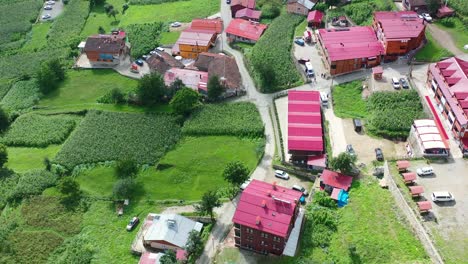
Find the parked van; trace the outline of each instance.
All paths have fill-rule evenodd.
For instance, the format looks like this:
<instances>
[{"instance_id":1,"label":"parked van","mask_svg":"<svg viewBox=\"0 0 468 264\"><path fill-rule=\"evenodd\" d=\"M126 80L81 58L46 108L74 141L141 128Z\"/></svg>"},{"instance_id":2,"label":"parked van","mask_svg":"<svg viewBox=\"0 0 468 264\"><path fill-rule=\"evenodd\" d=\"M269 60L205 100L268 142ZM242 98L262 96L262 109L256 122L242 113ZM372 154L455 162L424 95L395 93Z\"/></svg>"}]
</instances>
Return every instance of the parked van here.
<instances>
[{"instance_id":1,"label":"parked van","mask_svg":"<svg viewBox=\"0 0 468 264\"><path fill-rule=\"evenodd\" d=\"M328 105L328 94L324 92L320 92L320 98L322 106L323 106L327 107Z\"/></svg>"},{"instance_id":2,"label":"parked van","mask_svg":"<svg viewBox=\"0 0 468 264\"><path fill-rule=\"evenodd\" d=\"M309 77L314 77L314 71L311 63L310 62L306 62L305 65L305 72L308 78Z\"/></svg>"},{"instance_id":3,"label":"parked van","mask_svg":"<svg viewBox=\"0 0 468 264\"><path fill-rule=\"evenodd\" d=\"M449 192L445 192L446 191L442 192L433 192L431 197L433 202L443 202L454 201L455 199L453 195Z\"/></svg>"},{"instance_id":4,"label":"parked van","mask_svg":"<svg viewBox=\"0 0 468 264\"><path fill-rule=\"evenodd\" d=\"M362 123L360 119L353 119L353 123L354 129L356 132L361 132L362 130Z\"/></svg>"}]
</instances>

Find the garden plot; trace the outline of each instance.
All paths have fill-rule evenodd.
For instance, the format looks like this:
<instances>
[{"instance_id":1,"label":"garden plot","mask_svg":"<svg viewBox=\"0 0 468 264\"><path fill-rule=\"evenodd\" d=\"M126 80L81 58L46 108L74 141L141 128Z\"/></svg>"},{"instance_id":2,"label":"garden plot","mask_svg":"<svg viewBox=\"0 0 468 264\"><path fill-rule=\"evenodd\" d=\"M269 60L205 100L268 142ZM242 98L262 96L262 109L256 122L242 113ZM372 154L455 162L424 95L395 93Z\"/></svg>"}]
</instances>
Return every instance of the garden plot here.
<instances>
[{"instance_id":1,"label":"garden plot","mask_svg":"<svg viewBox=\"0 0 468 264\"><path fill-rule=\"evenodd\" d=\"M65 143L63 147L53 161L70 169L78 165L117 160L127 158L133 159L140 164L154 164L163 156L165 152L172 148L179 139L180 133L180 127L177 123L177 118L170 115L160 115L142 114L90 111L72 135Z\"/></svg>"}]
</instances>

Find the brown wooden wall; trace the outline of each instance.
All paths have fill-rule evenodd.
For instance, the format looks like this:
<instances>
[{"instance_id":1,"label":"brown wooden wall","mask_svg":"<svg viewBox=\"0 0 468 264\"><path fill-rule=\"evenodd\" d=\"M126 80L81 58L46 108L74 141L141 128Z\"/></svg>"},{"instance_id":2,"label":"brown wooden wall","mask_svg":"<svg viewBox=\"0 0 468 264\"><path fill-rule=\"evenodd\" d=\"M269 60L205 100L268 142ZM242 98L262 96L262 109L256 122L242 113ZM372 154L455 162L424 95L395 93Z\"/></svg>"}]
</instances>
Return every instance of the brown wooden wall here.
<instances>
[{"instance_id":1,"label":"brown wooden wall","mask_svg":"<svg viewBox=\"0 0 468 264\"><path fill-rule=\"evenodd\" d=\"M309 9L308 9L304 6L296 2L297 3L291 3L287 4L287 10L290 14L291 13L302 15L308 15Z\"/></svg>"}]
</instances>

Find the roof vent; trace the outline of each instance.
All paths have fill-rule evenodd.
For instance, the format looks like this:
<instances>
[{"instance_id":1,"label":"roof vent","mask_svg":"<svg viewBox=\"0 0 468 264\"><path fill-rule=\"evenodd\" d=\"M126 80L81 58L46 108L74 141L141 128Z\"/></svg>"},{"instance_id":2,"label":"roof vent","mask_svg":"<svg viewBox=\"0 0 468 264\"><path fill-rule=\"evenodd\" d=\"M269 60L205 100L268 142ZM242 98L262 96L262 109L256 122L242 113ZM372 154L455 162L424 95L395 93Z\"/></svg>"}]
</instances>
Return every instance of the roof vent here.
<instances>
[{"instance_id":1,"label":"roof vent","mask_svg":"<svg viewBox=\"0 0 468 264\"><path fill-rule=\"evenodd\" d=\"M276 190L277 188L277 184L275 180L272 185L273 189Z\"/></svg>"},{"instance_id":2,"label":"roof vent","mask_svg":"<svg viewBox=\"0 0 468 264\"><path fill-rule=\"evenodd\" d=\"M267 196L271 197L272 195L271 190L268 190L267 195Z\"/></svg>"},{"instance_id":3,"label":"roof vent","mask_svg":"<svg viewBox=\"0 0 468 264\"><path fill-rule=\"evenodd\" d=\"M256 219L256 225L260 225L261 221L261 217L259 216L257 216Z\"/></svg>"},{"instance_id":4,"label":"roof vent","mask_svg":"<svg viewBox=\"0 0 468 264\"><path fill-rule=\"evenodd\" d=\"M170 228L174 228L176 225L176 221L171 219L167 220L168 227Z\"/></svg>"},{"instance_id":5,"label":"roof vent","mask_svg":"<svg viewBox=\"0 0 468 264\"><path fill-rule=\"evenodd\" d=\"M264 209L266 206L266 200L262 200L262 203L261 205Z\"/></svg>"}]
</instances>

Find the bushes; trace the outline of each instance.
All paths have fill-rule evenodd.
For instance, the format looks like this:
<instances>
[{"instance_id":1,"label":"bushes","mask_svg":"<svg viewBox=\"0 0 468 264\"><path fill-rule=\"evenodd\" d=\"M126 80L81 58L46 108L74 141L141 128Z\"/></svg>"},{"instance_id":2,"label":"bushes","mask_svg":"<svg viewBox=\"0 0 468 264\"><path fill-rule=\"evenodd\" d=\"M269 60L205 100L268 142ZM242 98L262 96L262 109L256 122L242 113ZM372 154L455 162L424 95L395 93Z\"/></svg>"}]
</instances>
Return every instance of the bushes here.
<instances>
[{"instance_id":1,"label":"bushes","mask_svg":"<svg viewBox=\"0 0 468 264\"><path fill-rule=\"evenodd\" d=\"M4 144L11 146L43 147L53 144L60 144L65 140L74 128L78 119L70 116L45 116L34 114L26 114L17 118L8 131L1 140Z\"/></svg>"},{"instance_id":2,"label":"bushes","mask_svg":"<svg viewBox=\"0 0 468 264\"><path fill-rule=\"evenodd\" d=\"M362 82L358 80L359 81L355 81L334 86L332 90L332 94L334 110L336 116L343 118L363 118L368 115L366 102L362 98Z\"/></svg>"},{"instance_id":3,"label":"bushes","mask_svg":"<svg viewBox=\"0 0 468 264\"><path fill-rule=\"evenodd\" d=\"M83 264L90 264L93 257L95 251L94 246L89 240L87 236L83 234L78 235L64 241L64 243L54 250L54 252L50 255L47 263L52 264L66 264L70 263Z\"/></svg>"},{"instance_id":4,"label":"bushes","mask_svg":"<svg viewBox=\"0 0 468 264\"><path fill-rule=\"evenodd\" d=\"M262 92L272 92L297 85L301 82L301 78L295 67L290 54L295 27L304 19L301 16L286 13L281 15L272 22L264 34L254 46L250 60L256 82Z\"/></svg>"},{"instance_id":5,"label":"bushes","mask_svg":"<svg viewBox=\"0 0 468 264\"><path fill-rule=\"evenodd\" d=\"M281 11L281 5L277 5L270 3L266 3L261 7L262 15L261 13L262 18L273 19L280 15Z\"/></svg>"},{"instance_id":6,"label":"bushes","mask_svg":"<svg viewBox=\"0 0 468 264\"><path fill-rule=\"evenodd\" d=\"M25 34L31 29L31 23L34 23L40 9L42 5L42 1L38 0L21 0L17 1L9 1L1 3L0 16L0 25L2 25L0 28L0 50L3 50L5 44L8 44L22 39Z\"/></svg>"},{"instance_id":7,"label":"bushes","mask_svg":"<svg viewBox=\"0 0 468 264\"><path fill-rule=\"evenodd\" d=\"M187 0L131 0L128 2L132 5L147 5L160 4L170 2L185 1L189 1Z\"/></svg>"},{"instance_id":8,"label":"bushes","mask_svg":"<svg viewBox=\"0 0 468 264\"><path fill-rule=\"evenodd\" d=\"M132 55L134 58L138 58L152 50L159 45L160 35L163 30L164 26L163 22L154 22L156 23L135 24L127 26L126 28L128 35L129 42L132 44Z\"/></svg>"},{"instance_id":9,"label":"bushes","mask_svg":"<svg viewBox=\"0 0 468 264\"><path fill-rule=\"evenodd\" d=\"M329 17L333 17L345 14L355 23L358 25L369 25L372 23L373 15L372 15L375 10L384 11L396 10L395 4L390 0L376 0L374 1L353 1L353 3L344 6L330 11L329 9L328 13Z\"/></svg>"},{"instance_id":10,"label":"bushes","mask_svg":"<svg viewBox=\"0 0 468 264\"><path fill-rule=\"evenodd\" d=\"M368 121L367 128L369 132L375 135L388 138L397 139L406 138L410 130L412 123L416 119L425 117L418 93L414 90L408 90L410 91L390 92L381 92L372 94L369 98L368 103L368 108L371 114Z\"/></svg>"},{"instance_id":11,"label":"bushes","mask_svg":"<svg viewBox=\"0 0 468 264\"><path fill-rule=\"evenodd\" d=\"M39 87L42 94L46 95L58 88L60 82L62 82L65 78L65 71L59 59L53 59L43 63L37 72L36 76Z\"/></svg>"},{"instance_id":12,"label":"bushes","mask_svg":"<svg viewBox=\"0 0 468 264\"><path fill-rule=\"evenodd\" d=\"M8 92L2 100L1 103L5 109L12 111L19 110L32 107L39 101L41 94L38 86L35 79L30 79L32 80L22 81L16 82Z\"/></svg>"},{"instance_id":13,"label":"bushes","mask_svg":"<svg viewBox=\"0 0 468 264\"><path fill-rule=\"evenodd\" d=\"M317 204L312 204L307 207L306 214L308 221L305 222L305 228L302 239L302 247L307 248L328 247L330 243L332 235L337 231L338 224L337 216L337 212L332 209L316 205Z\"/></svg>"},{"instance_id":14,"label":"bushes","mask_svg":"<svg viewBox=\"0 0 468 264\"><path fill-rule=\"evenodd\" d=\"M455 26L455 18L451 17L446 17L448 18L444 18L440 20L439 19L439 23L440 23L444 26L450 28L456 27Z\"/></svg>"},{"instance_id":15,"label":"bushes","mask_svg":"<svg viewBox=\"0 0 468 264\"><path fill-rule=\"evenodd\" d=\"M264 127L258 111L254 105L250 103L234 103L232 104L224 104L206 105L192 115L192 116L185 124L183 128L183 133L187 135L192 135L196 136L205 135L228 135L254 137L263 137Z\"/></svg>"},{"instance_id":16,"label":"bushes","mask_svg":"<svg viewBox=\"0 0 468 264\"><path fill-rule=\"evenodd\" d=\"M81 39L80 37L80 33L85 23L89 13L89 8L90 4L88 1L78 0L70 0L70 1L64 10L62 15L57 18L52 25L48 34L49 44L54 47L65 47L72 46L74 49L77 43L78 44Z\"/></svg>"},{"instance_id":17,"label":"bushes","mask_svg":"<svg viewBox=\"0 0 468 264\"><path fill-rule=\"evenodd\" d=\"M43 170L30 170L19 177L16 185L7 195L8 201L18 201L27 196L41 194L43 190L49 187L54 186L57 181L57 176L50 172Z\"/></svg>"},{"instance_id":18,"label":"bushes","mask_svg":"<svg viewBox=\"0 0 468 264\"><path fill-rule=\"evenodd\" d=\"M168 150L178 141L180 134L180 126L176 123L177 118L170 115L159 115L90 111L70 138L65 143L63 147L57 155L54 162L65 166L70 169L80 164L95 163L103 161L107 161L118 160L128 158L135 160L140 164L153 164Z\"/></svg>"}]
</instances>

